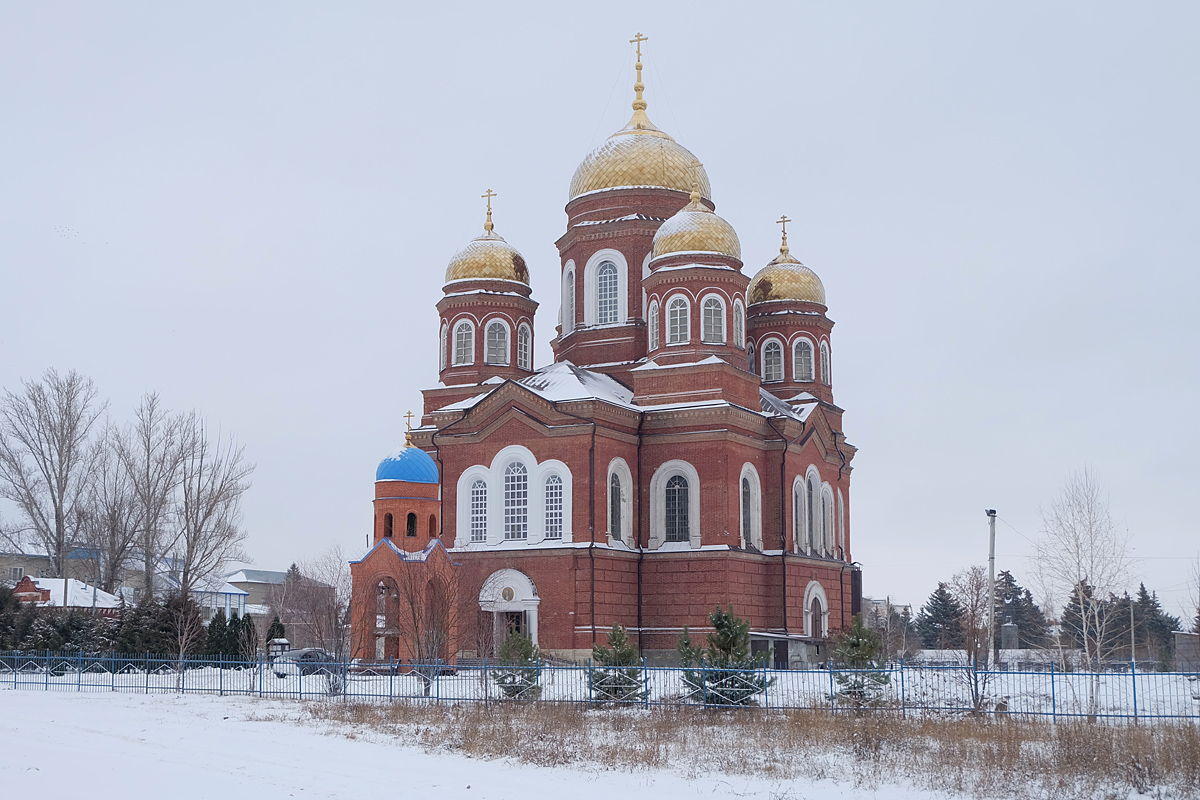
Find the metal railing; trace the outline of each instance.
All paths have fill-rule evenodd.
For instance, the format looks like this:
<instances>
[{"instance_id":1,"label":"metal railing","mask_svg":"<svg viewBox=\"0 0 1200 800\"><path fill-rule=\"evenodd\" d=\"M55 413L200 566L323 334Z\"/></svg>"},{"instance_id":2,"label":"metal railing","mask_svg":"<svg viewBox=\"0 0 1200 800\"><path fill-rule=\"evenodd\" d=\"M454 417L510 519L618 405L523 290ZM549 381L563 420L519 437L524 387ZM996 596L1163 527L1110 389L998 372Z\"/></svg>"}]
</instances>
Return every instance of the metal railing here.
<instances>
[{"instance_id":1,"label":"metal railing","mask_svg":"<svg viewBox=\"0 0 1200 800\"><path fill-rule=\"evenodd\" d=\"M702 664L688 668L651 666L647 663L618 667L540 662L528 665L511 665L476 659L463 666L445 663L273 662L263 657L246 660L217 657L0 651L0 689L89 692L184 693L356 701L496 702L513 700L641 707L688 704L710 707L747 707L821 710L830 712L888 710L909 714L980 713L1046 718L1183 719L1200 720L1200 673L1138 671L1133 663L1118 671L1007 670L981 671L965 665L914 665L900 663L868 669L849 669L830 664L785 670L757 667L731 668Z\"/></svg>"}]
</instances>

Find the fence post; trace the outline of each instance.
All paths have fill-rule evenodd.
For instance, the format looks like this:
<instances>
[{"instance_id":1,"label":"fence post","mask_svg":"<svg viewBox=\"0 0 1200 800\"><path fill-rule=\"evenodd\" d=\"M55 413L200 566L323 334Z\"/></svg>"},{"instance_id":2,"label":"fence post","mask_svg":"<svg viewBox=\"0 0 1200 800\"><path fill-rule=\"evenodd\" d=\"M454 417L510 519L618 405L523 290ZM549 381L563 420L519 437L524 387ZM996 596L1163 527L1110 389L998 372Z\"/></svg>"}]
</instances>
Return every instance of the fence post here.
<instances>
[{"instance_id":1,"label":"fence post","mask_svg":"<svg viewBox=\"0 0 1200 800\"><path fill-rule=\"evenodd\" d=\"M1052 720L1056 721L1057 717L1056 704L1055 677L1055 665L1053 661L1051 661L1050 667L1051 677L1051 688L1052 710Z\"/></svg>"},{"instance_id":2,"label":"fence post","mask_svg":"<svg viewBox=\"0 0 1200 800\"><path fill-rule=\"evenodd\" d=\"M836 692L834 686L834 677L832 659L827 659L827 669L829 677L830 696L831 706L831 711L836 713Z\"/></svg>"},{"instance_id":3,"label":"fence post","mask_svg":"<svg viewBox=\"0 0 1200 800\"><path fill-rule=\"evenodd\" d=\"M594 704L595 701L594 696L593 662L593 658L589 658L587 667L589 696L589 704Z\"/></svg>"},{"instance_id":4,"label":"fence post","mask_svg":"<svg viewBox=\"0 0 1200 800\"><path fill-rule=\"evenodd\" d=\"M905 679L905 667L903 657L900 662L900 667L901 702L902 718L906 718L906 702Z\"/></svg>"},{"instance_id":5,"label":"fence post","mask_svg":"<svg viewBox=\"0 0 1200 800\"><path fill-rule=\"evenodd\" d=\"M82 667L82 650L77 651L77 693L81 691Z\"/></svg>"},{"instance_id":6,"label":"fence post","mask_svg":"<svg viewBox=\"0 0 1200 800\"><path fill-rule=\"evenodd\" d=\"M45 678L44 680L45 686L45 691L49 690L49 682L50 670L49 668L50 658L48 650L43 652L45 653L43 662Z\"/></svg>"},{"instance_id":7,"label":"fence post","mask_svg":"<svg viewBox=\"0 0 1200 800\"><path fill-rule=\"evenodd\" d=\"M707 700L707 693L706 659L702 658L701 665L701 690L704 707L707 708L708 705Z\"/></svg>"},{"instance_id":8,"label":"fence post","mask_svg":"<svg viewBox=\"0 0 1200 800\"><path fill-rule=\"evenodd\" d=\"M1136 725L1138 718L1137 694L1136 677L1136 667L1135 660L1131 658L1131 676L1133 703L1133 718Z\"/></svg>"},{"instance_id":9,"label":"fence post","mask_svg":"<svg viewBox=\"0 0 1200 800\"><path fill-rule=\"evenodd\" d=\"M644 690L644 708L648 710L650 705L649 701L650 687L650 677L647 666L647 660L645 656L642 657L642 667Z\"/></svg>"},{"instance_id":10,"label":"fence post","mask_svg":"<svg viewBox=\"0 0 1200 800\"><path fill-rule=\"evenodd\" d=\"M763 663L764 693L764 707L770 709L769 698L769 686L767 680L767 662L765 658Z\"/></svg>"},{"instance_id":11,"label":"fence post","mask_svg":"<svg viewBox=\"0 0 1200 800\"><path fill-rule=\"evenodd\" d=\"M393 690L395 668L393 664L393 660L390 655L388 658L388 686L389 692L388 696L389 702L393 701L394 688Z\"/></svg>"},{"instance_id":12,"label":"fence post","mask_svg":"<svg viewBox=\"0 0 1200 800\"><path fill-rule=\"evenodd\" d=\"M219 696L223 696L223 677L224 673L223 654L219 654L218 657L219 683Z\"/></svg>"},{"instance_id":13,"label":"fence post","mask_svg":"<svg viewBox=\"0 0 1200 800\"><path fill-rule=\"evenodd\" d=\"M143 663L143 669L145 676L145 695L149 693L149 655L148 651L145 655ZM115 674L114 676L114 692L115 690Z\"/></svg>"}]
</instances>

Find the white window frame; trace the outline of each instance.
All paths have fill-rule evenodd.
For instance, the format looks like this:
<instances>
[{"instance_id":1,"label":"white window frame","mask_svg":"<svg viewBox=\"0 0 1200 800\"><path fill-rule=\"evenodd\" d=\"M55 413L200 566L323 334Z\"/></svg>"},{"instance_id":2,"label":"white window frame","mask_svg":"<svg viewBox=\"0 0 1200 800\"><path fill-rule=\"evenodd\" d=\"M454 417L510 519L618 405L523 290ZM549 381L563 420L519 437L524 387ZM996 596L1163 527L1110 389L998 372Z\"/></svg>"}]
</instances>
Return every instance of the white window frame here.
<instances>
[{"instance_id":1,"label":"white window frame","mask_svg":"<svg viewBox=\"0 0 1200 800\"><path fill-rule=\"evenodd\" d=\"M803 611L805 635L811 638L828 638L829 603L822 585L817 580L813 580L807 585L804 595L804 602ZM813 619L811 612L813 599L817 599L821 610L821 618L817 620Z\"/></svg>"},{"instance_id":2,"label":"white window frame","mask_svg":"<svg viewBox=\"0 0 1200 800\"><path fill-rule=\"evenodd\" d=\"M518 326L516 351L517 353L517 364L519 368L532 371L532 331L530 325L523 322Z\"/></svg>"},{"instance_id":3,"label":"white window frame","mask_svg":"<svg viewBox=\"0 0 1200 800\"><path fill-rule=\"evenodd\" d=\"M838 540L837 544L838 550L837 554L840 560L845 560L846 556L846 517L845 504L842 489L838 487L837 492Z\"/></svg>"},{"instance_id":4,"label":"white window frame","mask_svg":"<svg viewBox=\"0 0 1200 800\"><path fill-rule=\"evenodd\" d=\"M484 364L498 366L508 366L511 362L513 340L509 321L501 317L493 317L486 320L483 325L484 335ZM492 329L498 324L504 331L503 361L492 360L490 352L490 337Z\"/></svg>"},{"instance_id":5,"label":"white window frame","mask_svg":"<svg viewBox=\"0 0 1200 800\"><path fill-rule=\"evenodd\" d=\"M453 354L453 366L469 366L475 364L475 326L473 321L465 319L455 320L453 328L454 333ZM459 335L465 325L468 331L469 352L465 352L466 358L460 358Z\"/></svg>"},{"instance_id":6,"label":"white window frame","mask_svg":"<svg viewBox=\"0 0 1200 800\"><path fill-rule=\"evenodd\" d=\"M805 474L805 489L804 504L806 514L804 520L804 541L803 548L805 553L811 556L818 550L818 532L822 530L821 509L821 498L822 484L819 472L814 465L810 465Z\"/></svg>"},{"instance_id":7,"label":"white window frame","mask_svg":"<svg viewBox=\"0 0 1200 800\"><path fill-rule=\"evenodd\" d=\"M739 348L745 349L745 317L744 308L741 300L736 297L733 304L734 312L734 345Z\"/></svg>"},{"instance_id":8,"label":"white window frame","mask_svg":"<svg viewBox=\"0 0 1200 800\"><path fill-rule=\"evenodd\" d=\"M660 344L660 312L658 300L656 299L650 301L648 315L648 350L651 352L658 351Z\"/></svg>"},{"instance_id":9,"label":"white window frame","mask_svg":"<svg viewBox=\"0 0 1200 800\"><path fill-rule=\"evenodd\" d=\"M565 489L565 483L557 472L552 471L545 476L542 482L543 536L545 541L562 541L563 532L566 528L566 520L564 514L564 510L566 506ZM550 496L552 481L557 481L559 495L557 512L559 529L556 535L551 535L550 525L551 519Z\"/></svg>"},{"instance_id":10,"label":"white window frame","mask_svg":"<svg viewBox=\"0 0 1200 800\"><path fill-rule=\"evenodd\" d=\"M564 269L560 315L561 335L565 336L575 330L576 318L575 308L576 304L576 289L575 266L573 261L568 261Z\"/></svg>"},{"instance_id":11,"label":"white window frame","mask_svg":"<svg viewBox=\"0 0 1200 800\"><path fill-rule=\"evenodd\" d=\"M822 339L820 345L820 361L821 381L826 386L831 386L832 382L831 375L831 355L828 340Z\"/></svg>"},{"instance_id":12,"label":"white window frame","mask_svg":"<svg viewBox=\"0 0 1200 800\"><path fill-rule=\"evenodd\" d=\"M793 375L793 381L810 383L814 381L817 362L817 350L812 339L803 335L795 338L791 344ZM806 378L800 367L800 361L797 350L802 343L808 345L810 359L808 375Z\"/></svg>"},{"instance_id":13,"label":"white window frame","mask_svg":"<svg viewBox=\"0 0 1200 800\"><path fill-rule=\"evenodd\" d=\"M448 346L449 336L449 326L447 322L443 321L440 331L439 371L444 370L448 367L449 344Z\"/></svg>"},{"instance_id":14,"label":"white window frame","mask_svg":"<svg viewBox=\"0 0 1200 800\"><path fill-rule=\"evenodd\" d=\"M792 528L793 534L792 551L798 553L805 553L807 516L806 493L807 483L805 475L797 475L794 479L792 484L793 504L793 523Z\"/></svg>"},{"instance_id":15,"label":"white window frame","mask_svg":"<svg viewBox=\"0 0 1200 800\"><path fill-rule=\"evenodd\" d=\"M741 469L738 485L740 541L744 549L748 544L761 551L763 547L762 528L762 501L761 484L757 470L753 464L746 462ZM745 528L746 512L744 507L743 488L742 481L749 481L750 495L750 531Z\"/></svg>"},{"instance_id":16,"label":"white window frame","mask_svg":"<svg viewBox=\"0 0 1200 800\"><path fill-rule=\"evenodd\" d=\"M604 326L615 325L619 320L619 293L620 289L619 270L615 262L611 261L606 261L597 266L596 281L597 325ZM611 296L606 296L606 288L611 290Z\"/></svg>"},{"instance_id":17,"label":"white window frame","mask_svg":"<svg viewBox=\"0 0 1200 800\"><path fill-rule=\"evenodd\" d=\"M687 461L676 459L665 462L656 469L651 480L650 491L651 506L650 513L650 532L648 545L650 549L659 549L668 544L675 545L681 543L666 543L665 538L666 529L665 512L665 491L667 480L676 475L683 475L688 481L689 542L685 543L690 549L699 549L701 545L700 512L700 496L702 488L699 475L695 467Z\"/></svg>"},{"instance_id":18,"label":"white window frame","mask_svg":"<svg viewBox=\"0 0 1200 800\"><path fill-rule=\"evenodd\" d=\"M778 338L774 337L770 337L760 342L760 375L764 383L772 383L781 382L786 379L786 371L785 344ZM771 345L775 345L779 351L779 376L776 378L772 378L767 375L767 355Z\"/></svg>"},{"instance_id":19,"label":"white window frame","mask_svg":"<svg viewBox=\"0 0 1200 800\"><path fill-rule=\"evenodd\" d=\"M668 347L686 345L690 343L690 324L691 318L690 314L691 302L687 295L677 293L668 297L664 304L666 311L666 343ZM684 338L680 340L673 339L672 308L677 301L682 301L684 305L685 322L684 329Z\"/></svg>"},{"instance_id":20,"label":"white window frame","mask_svg":"<svg viewBox=\"0 0 1200 800\"><path fill-rule=\"evenodd\" d=\"M618 326L624 324L629 319L628 300L628 264L623 254L614 249L607 248L598 251L589 258L584 268L584 291L585 295L584 324L588 326L599 326L598 291L598 273L601 265L609 261L617 268L617 305L615 322L605 323L602 327Z\"/></svg>"},{"instance_id":21,"label":"white window frame","mask_svg":"<svg viewBox=\"0 0 1200 800\"><path fill-rule=\"evenodd\" d=\"M759 375L758 366L756 361L757 355L755 343L752 341L747 342L747 362L749 370L752 374Z\"/></svg>"},{"instance_id":22,"label":"white window frame","mask_svg":"<svg viewBox=\"0 0 1200 800\"><path fill-rule=\"evenodd\" d=\"M488 489L486 479L477 476L469 485L469 500L468 504L469 510L468 535L471 542L486 543L488 533ZM483 494L482 515L477 515L476 500L475 496L477 488L482 490Z\"/></svg>"},{"instance_id":23,"label":"white window frame","mask_svg":"<svg viewBox=\"0 0 1200 800\"><path fill-rule=\"evenodd\" d=\"M827 557L834 556L835 532L834 528L835 522L835 515L834 496L829 483L823 483L821 489L822 502L821 507L822 512L821 517L822 521L821 532L821 555Z\"/></svg>"},{"instance_id":24,"label":"white window frame","mask_svg":"<svg viewBox=\"0 0 1200 800\"><path fill-rule=\"evenodd\" d=\"M700 301L700 316L701 342L709 344L725 344L727 340L726 336L727 326L726 312L727 306L725 299L720 294L710 293L703 296ZM709 339L706 329L707 325L706 320L707 309L710 301L714 301L719 309L718 318L720 326L719 335Z\"/></svg>"},{"instance_id":25,"label":"white window frame","mask_svg":"<svg viewBox=\"0 0 1200 800\"><path fill-rule=\"evenodd\" d=\"M455 485L455 547L478 550L495 547L516 547L535 546L543 543L552 546L572 542L573 485L572 474L566 463L554 458L539 462L529 449L520 445L511 445L500 450L489 464L476 464L462 471ZM504 470L515 461L520 461L526 468L528 481L527 540L506 540L504 534ZM546 538L546 481L551 474L557 474L562 481L562 518L563 526L561 539ZM482 479L487 487L487 538L485 542L471 542L471 487L476 479Z\"/></svg>"},{"instance_id":26,"label":"white window frame","mask_svg":"<svg viewBox=\"0 0 1200 800\"><path fill-rule=\"evenodd\" d=\"M634 490L631 471L627 463L623 458L618 457L609 462L607 473L605 517L609 543L613 544L619 541L627 546L633 547L632 536L632 496ZM620 515L620 530L614 532L611 519L612 497L612 479L614 475L620 480L621 486Z\"/></svg>"}]
</instances>

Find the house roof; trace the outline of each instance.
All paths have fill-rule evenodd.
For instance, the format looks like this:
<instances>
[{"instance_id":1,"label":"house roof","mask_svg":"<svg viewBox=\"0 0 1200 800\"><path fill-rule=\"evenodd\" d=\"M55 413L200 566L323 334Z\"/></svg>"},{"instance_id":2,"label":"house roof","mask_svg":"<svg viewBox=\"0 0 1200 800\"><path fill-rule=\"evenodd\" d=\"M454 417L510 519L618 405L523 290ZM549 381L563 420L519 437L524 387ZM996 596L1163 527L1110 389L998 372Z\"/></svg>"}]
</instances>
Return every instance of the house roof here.
<instances>
[{"instance_id":1,"label":"house roof","mask_svg":"<svg viewBox=\"0 0 1200 800\"><path fill-rule=\"evenodd\" d=\"M283 571L278 571L243 569L225 576L225 581L231 584L244 583L257 583L279 585L285 582L287 573Z\"/></svg>"},{"instance_id":2,"label":"house roof","mask_svg":"<svg viewBox=\"0 0 1200 800\"><path fill-rule=\"evenodd\" d=\"M118 608L122 605L119 597L99 589L94 585L75 579L67 579L67 588L66 607ZM58 607L62 607L64 598L63 578L30 578L39 589L50 591L50 599L43 605Z\"/></svg>"}]
</instances>

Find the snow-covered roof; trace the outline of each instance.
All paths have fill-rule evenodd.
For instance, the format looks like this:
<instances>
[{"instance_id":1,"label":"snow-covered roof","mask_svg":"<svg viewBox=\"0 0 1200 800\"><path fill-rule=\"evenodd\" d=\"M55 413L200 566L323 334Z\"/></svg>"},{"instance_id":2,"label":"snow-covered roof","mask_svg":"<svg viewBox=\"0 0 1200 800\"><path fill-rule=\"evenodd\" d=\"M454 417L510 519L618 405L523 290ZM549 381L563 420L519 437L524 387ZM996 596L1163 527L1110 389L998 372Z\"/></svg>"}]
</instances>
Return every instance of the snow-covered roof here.
<instances>
[{"instance_id":1,"label":"snow-covered roof","mask_svg":"<svg viewBox=\"0 0 1200 800\"><path fill-rule=\"evenodd\" d=\"M607 375L578 367L567 361L554 363L515 383L527 389L550 402L559 402L589 400L598 400L622 407L635 408L632 399L632 391ZM466 410L472 408L492 392L488 392L442 407L440 411Z\"/></svg>"},{"instance_id":2,"label":"snow-covered roof","mask_svg":"<svg viewBox=\"0 0 1200 800\"><path fill-rule=\"evenodd\" d=\"M679 368L701 365L729 363L717 356L713 355L699 360L672 364L659 364L654 361L649 361L641 366L633 368L631 371L646 371Z\"/></svg>"},{"instance_id":3,"label":"snow-covered roof","mask_svg":"<svg viewBox=\"0 0 1200 800\"><path fill-rule=\"evenodd\" d=\"M122 605L119 597L99 589L94 585L75 579L67 579L66 607L118 608ZM58 578L30 578L38 588L50 591L50 599L43 605L63 607L64 579Z\"/></svg>"},{"instance_id":4,"label":"snow-covered roof","mask_svg":"<svg viewBox=\"0 0 1200 800\"><path fill-rule=\"evenodd\" d=\"M243 569L225 576L225 581L232 584L241 583L262 583L276 585L284 584L286 577L286 572L278 571L247 569Z\"/></svg>"}]
</instances>

